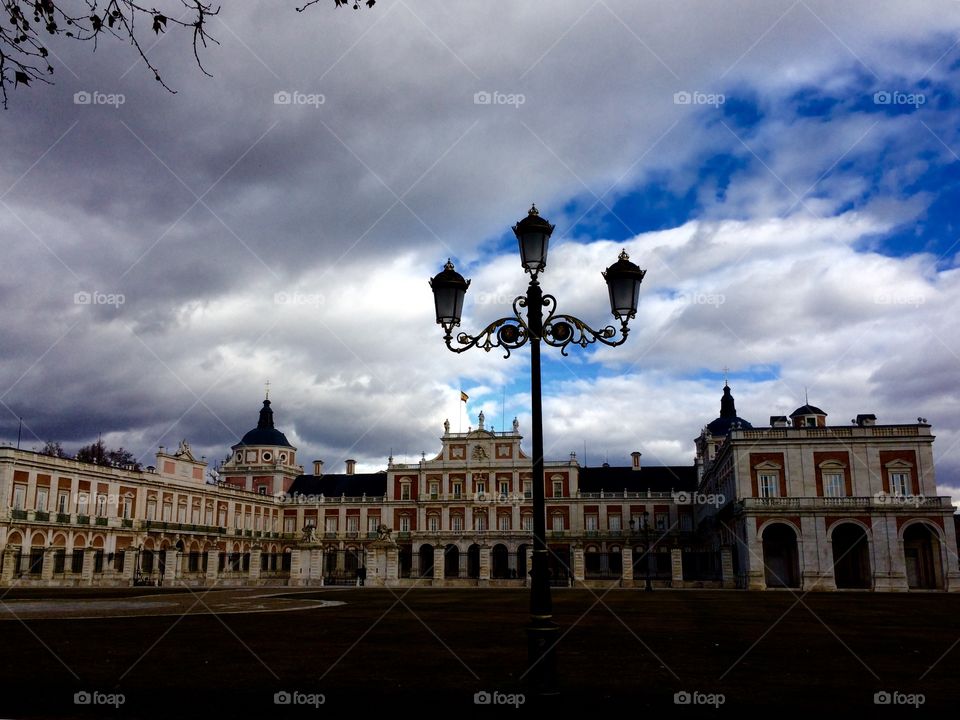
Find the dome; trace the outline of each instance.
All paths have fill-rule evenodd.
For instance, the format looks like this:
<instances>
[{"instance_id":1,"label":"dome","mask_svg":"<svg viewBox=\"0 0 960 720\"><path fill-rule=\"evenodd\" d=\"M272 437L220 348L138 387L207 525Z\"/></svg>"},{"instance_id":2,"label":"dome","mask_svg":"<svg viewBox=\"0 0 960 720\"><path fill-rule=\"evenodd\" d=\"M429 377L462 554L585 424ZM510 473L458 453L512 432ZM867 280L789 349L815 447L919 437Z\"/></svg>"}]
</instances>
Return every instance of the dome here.
<instances>
[{"instance_id":1,"label":"dome","mask_svg":"<svg viewBox=\"0 0 960 720\"><path fill-rule=\"evenodd\" d=\"M752 424L738 416L736 411L734 398L728 385L725 384L721 401L721 405L720 416L707 425L707 430L710 434L715 436L726 435L735 424L738 429L752 429Z\"/></svg>"},{"instance_id":2,"label":"dome","mask_svg":"<svg viewBox=\"0 0 960 720\"><path fill-rule=\"evenodd\" d=\"M803 405L792 412L790 418L807 415L822 415L827 416L826 412L819 408L808 404Z\"/></svg>"},{"instance_id":3,"label":"dome","mask_svg":"<svg viewBox=\"0 0 960 720\"><path fill-rule=\"evenodd\" d=\"M257 427L251 430L244 435L240 442L233 446L235 448L241 446L264 446L293 447L282 432L274 428L273 413L269 399L264 399Z\"/></svg>"}]
</instances>

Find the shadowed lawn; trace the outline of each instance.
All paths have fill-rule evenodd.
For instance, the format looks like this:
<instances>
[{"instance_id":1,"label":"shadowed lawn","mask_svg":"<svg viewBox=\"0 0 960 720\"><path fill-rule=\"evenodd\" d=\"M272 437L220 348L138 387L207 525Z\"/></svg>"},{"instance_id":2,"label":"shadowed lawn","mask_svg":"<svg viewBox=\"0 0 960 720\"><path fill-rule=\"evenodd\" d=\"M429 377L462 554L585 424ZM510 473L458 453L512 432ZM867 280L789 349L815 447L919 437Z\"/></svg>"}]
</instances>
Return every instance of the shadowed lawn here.
<instances>
[{"instance_id":1,"label":"shadowed lawn","mask_svg":"<svg viewBox=\"0 0 960 720\"><path fill-rule=\"evenodd\" d=\"M72 703L76 690L124 693L123 717L171 712L179 707L218 707L251 713L284 710L301 716L314 708L274 706L274 692L323 693L326 707L404 703L469 712L476 709L474 692L524 693L528 593L520 590L365 589L289 592L289 596L341 600L346 605L305 611L84 620L5 620L0 625L3 697L0 714L75 713L88 709ZM795 595L786 592L612 591L555 590L554 609L562 638L557 647L561 694L553 703L622 706L629 708L673 706L675 692L723 693L726 706L759 704L871 710L876 692L923 693L926 706L955 707L960 697L958 674L960 627L960 595L843 593ZM110 714L102 708L88 708L93 715Z\"/></svg>"}]
</instances>

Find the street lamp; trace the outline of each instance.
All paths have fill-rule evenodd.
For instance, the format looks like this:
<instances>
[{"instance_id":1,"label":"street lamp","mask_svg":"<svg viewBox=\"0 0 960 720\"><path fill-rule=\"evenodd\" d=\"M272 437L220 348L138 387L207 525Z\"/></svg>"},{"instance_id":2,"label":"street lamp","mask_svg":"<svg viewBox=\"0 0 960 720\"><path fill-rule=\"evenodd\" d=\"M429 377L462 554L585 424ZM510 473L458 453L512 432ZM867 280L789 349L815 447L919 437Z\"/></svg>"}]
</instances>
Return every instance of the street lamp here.
<instances>
[{"instance_id":1,"label":"street lamp","mask_svg":"<svg viewBox=\"0 0 960 720\"><path fill-rule=\"evenodd\" d=\"M625 251L620 253L619 259L602 273L608 287L611 311L620 324L619 335L612 325L596 330L574 316L556 313L557 301L553 296L542 292L537 276L545 269L549 242L554 226L541 217L533 205L526 216L512 228L517 238L523 269L531 276L526 295L518 296L513 302L513 315L495 320L475 336L459 331L454 339L453 329L460 325L464 297L470 282L457 273L449 259L442 271L430 280L435 302L436 322L443 327L445 343L451 351L459 353L475 347L488 351L496 347L503 348L505 358L529 341L531 349L531 414L532 418L534 546L531 567L530 623L527 629L531 684L542 693L556 691L556 659L554 649L558 636L558 626L553 622L547 555L542 421L540 347L542 341L566 354L569 344L584 346L597 342L610 346L621 345L627 338L629 320L635 317L639 296L639 288L646 272L630 261Z\"/></svg>"},{"instance_id":2,"label":"street lamp","mask_svg":"<svg viewBox=\"0 0 960 720\"><path fill-rule=\"evenodd\" d=\"M650 575L650 567L652 554L649 542L649 512L644 510L643 515L644 538L646 558L645 559L645 573L646 577L645 584L645 591L649 592L653 591Z\"/></svg>"}]
</instances>

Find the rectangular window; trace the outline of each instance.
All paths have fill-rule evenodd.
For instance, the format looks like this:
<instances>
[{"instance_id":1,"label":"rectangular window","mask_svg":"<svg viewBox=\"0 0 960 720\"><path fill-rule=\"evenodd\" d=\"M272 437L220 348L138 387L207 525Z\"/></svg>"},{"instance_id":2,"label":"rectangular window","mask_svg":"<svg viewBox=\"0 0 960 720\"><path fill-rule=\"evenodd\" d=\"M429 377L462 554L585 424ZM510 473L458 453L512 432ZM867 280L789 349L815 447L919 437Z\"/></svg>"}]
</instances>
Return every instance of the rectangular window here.
<instances>
[{"instance_id":1,"label":"rectangular window","mask_svg":"<svg viewBox=\"0 0 960 720\"><path fill-rule=\"evenodd\" d=\"M523 491L524 497L528 499L532 498L532 481L523 481Z\"/></svg>"},{"instance_id":2,"label":"rectangular window","mask_svg":"<svg viewBox=\"0 0 960 720\"><path fill-rule=\"evenodd\" d=\"M368 515L368 532L372 533L377 532L378 527L380 523L380 518L376 515Z\"/></svg>"},{"instance_id":3,"label":"rectangular window","mask_svg":"<svg viewBox=\"0 0 960 720\"><path fill-rule=\"evenodd\" d=\"M65 514L69 512L69 493L62 491L59 493L58 500L57 511L60 513Z\"/></svg>"},{"instance_id":4,"label":"rectangular window","mask_svg":"<svg viewBox=\"0 0 960 720\"><path fill-rule=\"evenodd\" d=\"M177 523L186 523L186 505L178 505L177 518Z\"/></svg>"},{"instance_id":5,"label":"rectangular window","mask_svg":"<svg viewBox=\"0 0 960 720\"><path fill-rule=\"evenodd\" d=\"M758 478L759 495L763 498L769 498L778 497L779 493L779 488L778 475L774 474L760 474Z\"/></svg>"},{"instance_id":6,"label":"rectangular window","mask_svg":"<svg viewBox=\"0 0 960 720\"><path fill-rule=\"evenodd\" d=\"M235 529L242 529L242 512L240 508L235 508ZM164 510L165 520L168 519L166 516L167 515L168 505L164 505Z\"/></svg>"},{"instance_id":7,"label":"rectangular window","mask_svg":"<svg viewBox=\"0 0 960 720\"><path fill-rule=\"evenodd\" d=\"M669 520L669 513L655 513L655 528L662 531L667 529L668 524Z\"/></svg>"},{"instance_id":8,"label":"rectangular window","mask_svg":"<svg viewBox=\"0 0 960 720\"><path fill-rule=\"evenodd\" d=\"M487 519L486 514L479 514L474 517L476 531L481 532L486 531L487 527Z\"/></svg>"},{"instance_id":9,"label":"rectangular window","mask_svg":"<svg viewBox=\"0 0 960 720\"><path fill-rule=\"evenodd\" d=\"M481 498L485 495L486 489L486 482L482 480L475 481L476 494Z\"/></svg>"},{"instance_id":10,"label":"rectangular window","mask_svg":"<svg viewBox=\"0 0 960 720\"><path fill-rule=\"evenodd\" d=\"M598 518L595 514L590 514L585 516L585 529L588 531L596 531L598 523Z\"/></svg>"},{"instance_id":11,"label":"rectangular window","mask_svg":"<svg viewBox=\"0 0 960 720\"><path fill-rule=\"evenodd\" d=\"M610 531L621 531L621 516L618 514L608 515L608 523Z\"/></svg>"},{"instance_id":12,"label":"rectangular window","mask_svg":"<svg viewBox=\"0 0 960 720\"><path fill-rule=\"evenodd\" d=\"M410 531L410 517L407 515L402 515L400 518L400 532L409 533Z\"/></svg>"},{"instance_id":13,"label":"rectangular window","mask_svg":"<svg viewBox=\"0 0 960 720\"><path fill-rule=\"evenodd\" d=\"M295 525L296 519L293 517L285 517L284 519L283 532L287 534L291 534L295 532Z\"/></svg>"},{"instance_id":14,"label":"rectangular window","mask_svg":"<svg viewBox=\"0 0 960 720\"><path fill-rule=\"evenodd\" d=\"M201 510L199 506L195 506L193 509L191 522L195 525L200 523L201 515Z\"/></svg>"},{"instance_id":15,"label":"rectangular window","mask_svg":"<svg viewBox=\"0 0 960 720\"><path fill-rule=\"evenodd\" d=\"M436 515L430 515L428 518L428 530L431 532L438 532L440 523L439 522L439 517Z\"/></svg>"},{"instance_id":16,"label":"rectangular window","mask_svg":"<svg viewBox=\"0 0 960 720\"><path fill-rule=\"evenodd\" d=\"M524 514L521 519L521 525L523 530L529 532L533 532L533 515L529 514Z\"/></svg>"},{"instance_id":17,"label":"rectangular window","mask_svg":"<svg viewBox=\"0 0 960 720\"><path fill-rule=\"evenodd\" d=\"M439 484L433 481L430 485L430 493L431 499L437 499L439 496Z\"/></svg>"},{"instance_id":18,"label":"rectangular window","mask_svg":"<svg viewBox=\"0 0 960 720\"><path fill-rule=\"evenodd\" d=\"M338 525L338 517L334 516L330 516L325 518L325 532L335 534L337 533Z\"/></svg>"},{"instance_id":19,"label":"rectangular window","mask_svg":"<svg viewBox=\"0 0 960 720\"><path fill-rule=\"evenodd\" d=\"M680 517L680 529L683 531L692 531L692 516L687 513L683 513Z\"/></svg>"},{"instance_id":20,"label":"rectangular window","mask_svg":"<svg viewBox=\"0 0 960 720\"><path fill-rule=\"evenodd\" d=\"M644 525L643 517L642 513L631 514L631 528L638 530L643 529Z\"/></svg>"},{"instance_id":21,"label":"rectangular window","mask_svg":"<svg viewBox=\"0 0 960 720\"><path fill-rule=\"evenodd\" d=\"M260 485L258 488L258 493L265 496L267 493L267 489L266 485Z\"/></svg>"},{"instance_id":22,"label":"rectangular window","mask_svg":"<svg viewBox=\"0 0 960 720\"><path fill-rule=\"evenodd\" d=\"M451 517L451 527L452 531L457 532L461 532L463 529L463 517L459 515L455 515Z\"/></svg>"},{"instance_id":23,"label":"rectangular window","mask_svg":"<svg viewBox=\"0 0 960 720\"><path fill-rule=\"evenodd\" d=\"M23 510L24 508L26 489L24 485L14 485L13 504L13 509L18 510Z\"/></svg>"},{"instance_id":24,"label":"rectangular window","mask_svg":"<svg viewBox=\"0 0 960 720\"><path fill-rule=\"evenodd\" d=\"M499 493L504 500L509 493L509 481L501 480L499 483Z\"/></svg>"},{"instance_id":25,"label":"rectangular window","mask_svg":"<svg viewBox=\"0 0 960 720\"><path fill-rule=\"evenodd\" d=\"M213 517L214 513L212 508L207 508L205 515L205 523L208 527L213 525Z\"/></svg>"},{"instance_id":26,"label":"rectangular window","mask_svg":"<svg viewBox=\"0 0 960 720\"><path fill-rule=\"evenodd\" d=\"M357 533L359 530L359 516L347 516L347 532Z\"/></svg>"},{"instance_id":27,"label":"rectangular window","mask_svg":"<svg viewBox=\"0 0 960 720\"><path fill-rule=\"evenodd\" d=\"M410 483L401 483L401 500L410 500Z\"/></svg>"},{"instance_id":28,"label":"rectangular window","mask_svg":"<svg viewBox=\"0 0 960 720\"><path fill-rule=\"evenodd\" d=\"M255 529L259 531L260 530L262 529L262 515L258 513L255 517Z\"/></svg>"},{"instance_id":29,"label":"rectangular window","mask_svg":"<svg viewBox=\"0 0 960 720\"><path fill-rule=\"evenodd\" d=\"M462 494L462 483L458 481L452 483L452 489L454 499L459 499Z\"/></svg>"},{"instance_id":30,"label":"rectangular window","mask_svg":"<svg viewBox=\"0 0 960 720\"><path fill-rule=\"evenodd\" d=\"M47 511L48 493L48 488L37 488L37 494L36 509L39 511Z\"/></svg>"},{"instance_id":31,"label":"rectangular window","mask_svg":"<svg viewBox=\"0 0 960 720\"><path fill-rule=\"evenodd\" d=\"M498 520L499 524L499 531L509 531L510 527L511 519L509 515L501 515Z\"/></svg>"},{"instance_id":32,"label":"rectangular window","mask_svg":"<svg viewBox=\"0 0 960 720\"><path fill-rule=\"evenodd\" d=\"M219 520L218 521L220 527L226 527L227 523L227 512L225 508L220 508L218 516Z\"/></svg>"},{"instance_id":33,"label":"rectangular window","mask_svg":"<svg viewBox=\"0 0 960 720\"><path fill-rule=\"evenodd\" d=\"M910 494L909 473L903 472L890 473L890 483L892 495L905 496Z\"/></svg>"},{"instance_id":34,"label":"rectangular window","mask_svg":"<svg viewBox=\"0 0 960 720\"><path fill-rule=\"evenodd\" d=\"M97 517L106 517L107 497L104 495L97 495L96 502L95 513Z\"/></svg>"},{"instance_id":35,"label":"rectangular window","mask_svg":"<svg viewBox=\"0 0 960 720\"><path fill-rule=\"evenodd\" d=\"M563 481L553 481L553 497L563 497Z\"/></svg>"},{"instance_id":36,"label":"rectangular window","mask_svg":"<svg viewBox=\"0 0 960 720\"><path fill-rule=\"evenodd\" d=\"M551 527L553 531L558 532L564 530L564 517L560 514L556 514L552 516L552 522Z\"/></svg>"},{"instance_id":37,"label":"rectangular window","mask_svg":"<svg viewBox=\"0 0 960 720\"><path fill-rule=\"evenodd\" d=\"M839 473L828 473L823 476L823 483L824 495L827 497L841 497L845 496L845 487L843 475Z\"/></svg>"},{"instance_id":38,"label":"rectangular window","mask_svg":"<svg viewBox=\"0 0 960 720\"><path fill-rule=\"evenodd\" d=\"M132 498L124 498L123 502L122 515L123 519L130 519L132 515Z\"/></svg>"}]
</instances>

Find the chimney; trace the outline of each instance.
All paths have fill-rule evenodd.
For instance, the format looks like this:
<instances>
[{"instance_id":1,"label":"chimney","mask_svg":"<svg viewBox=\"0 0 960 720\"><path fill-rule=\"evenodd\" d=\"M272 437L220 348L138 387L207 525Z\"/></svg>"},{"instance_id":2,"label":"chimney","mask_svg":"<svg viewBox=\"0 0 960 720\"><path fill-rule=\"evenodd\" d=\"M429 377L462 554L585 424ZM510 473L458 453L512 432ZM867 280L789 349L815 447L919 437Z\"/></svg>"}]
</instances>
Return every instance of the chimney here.
<instances>
[{"instance_id":1,"label":"chimney","mask_svg":"<svg viewBox=\"0 0 960 720\"><path fill-rule=\"evenodd\" d=\"M632 470L641 470L641 457L642 453L638 451L631 452L632 462Z\"/></svg>"},{"instance_id":2,"label":"chimney","mask_svg":"<svg viewBox=\"0 0 960 720\"><path fill-rule=\"evenodd\" d=\"M355 472L356 461L353 459L346 459L346 474L353 475Z\"/></svg>"},{"instance_id":3,"label":"chimney","mask_svg":"<svg viewBox=\"0 0 960 720\"><path fill-rule=\"evenodd\" d=\"M313 467L314 469L313 474L318 477L322 475L323 464L323 460L313 460Z\"/></svg>"}]
</instances>

